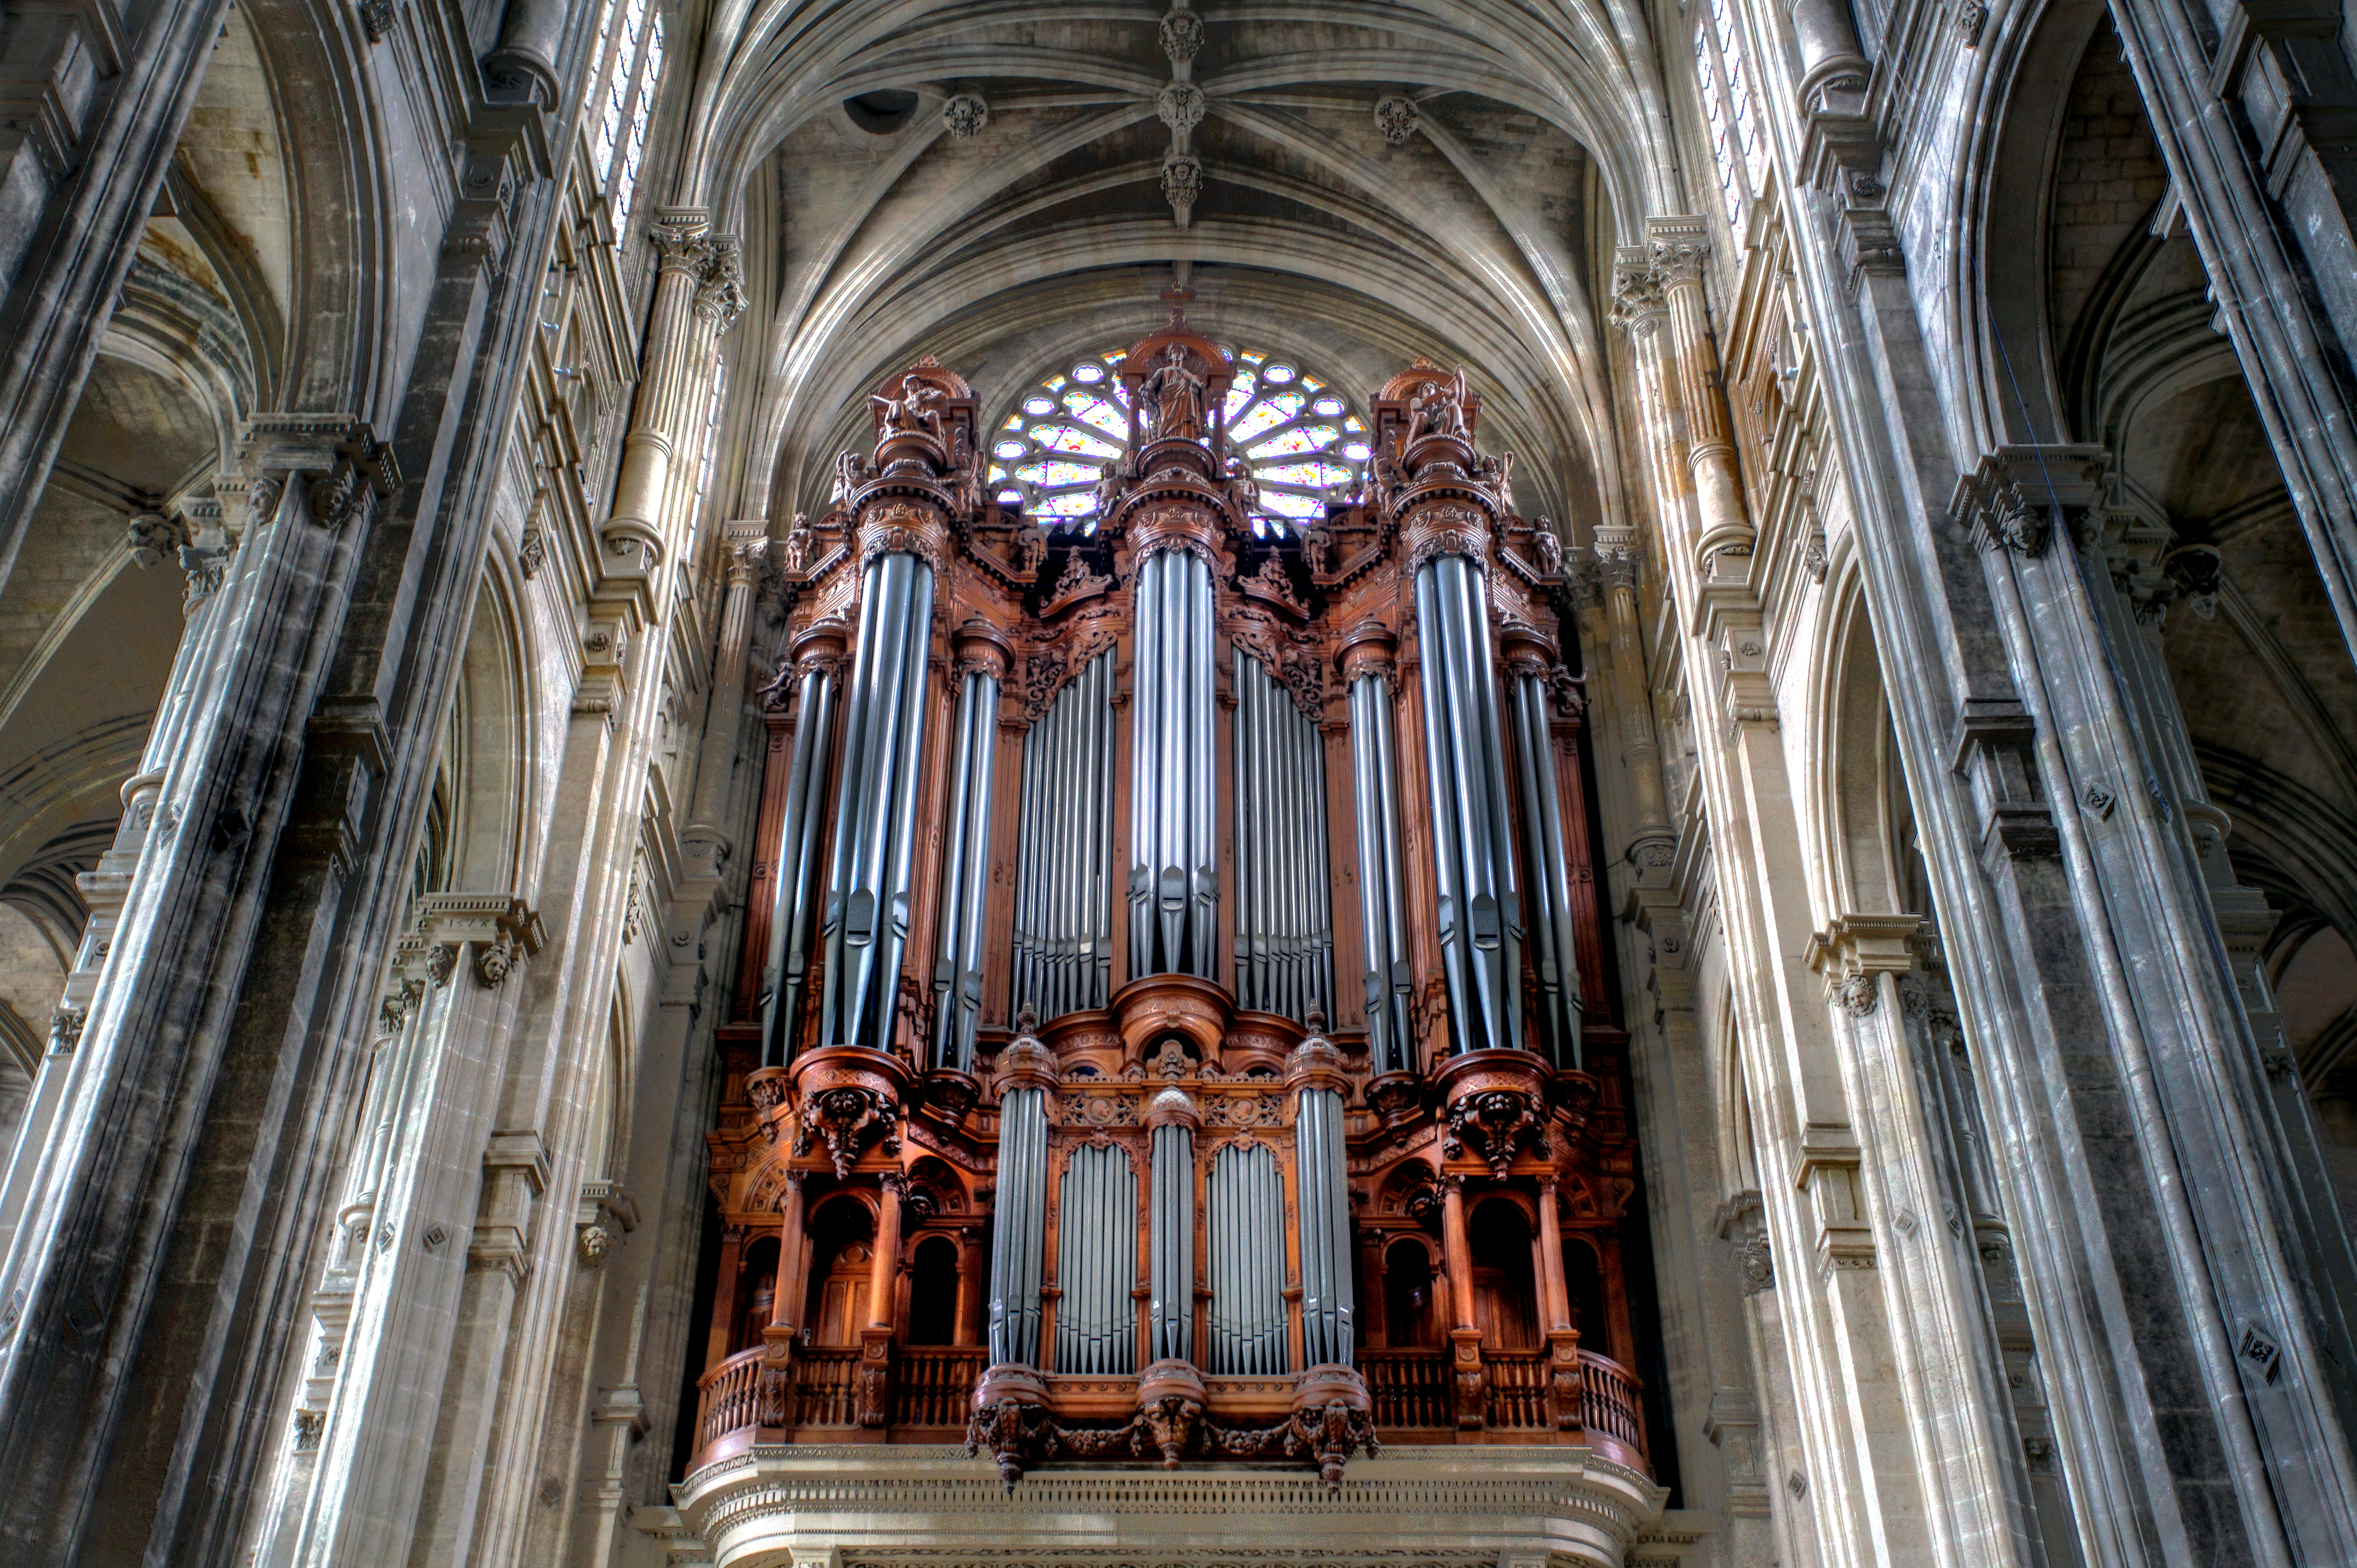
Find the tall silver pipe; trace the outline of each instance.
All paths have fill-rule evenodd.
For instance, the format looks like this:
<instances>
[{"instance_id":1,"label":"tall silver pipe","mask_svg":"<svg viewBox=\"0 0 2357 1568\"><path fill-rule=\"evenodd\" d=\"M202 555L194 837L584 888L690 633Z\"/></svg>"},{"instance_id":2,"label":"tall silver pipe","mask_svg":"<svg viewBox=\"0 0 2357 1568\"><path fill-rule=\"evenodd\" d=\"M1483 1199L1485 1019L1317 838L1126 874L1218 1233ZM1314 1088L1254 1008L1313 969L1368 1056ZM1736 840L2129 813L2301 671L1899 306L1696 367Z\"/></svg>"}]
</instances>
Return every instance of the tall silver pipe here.
<instances>
[{"instance_id":1,"label":"tall silver pipe","mask_svg":"<svg viewBox=\"0 0 2357 1568\"><path fill-rule=\"evenodd\" d=\"M1150 1284L1150 1339L1153 1357L1193 1359L1192 1305L1194 1290L1192 1246L1194 1162L1192 1129L1174 1122L1153 1130L1153 1206L1151 1226L1153 1262Z\"/></svg>"},{"instance_id":2,"label":"tall silver pipe","mask_svg":"<svg viewBox=\"0 0 2357 1568\"><path fill-rule=\"evenodd\" d=\"M893 553L871 563L863 585L862 626L855 667L834 865L825 915L827 958L822 1036L827 1043L888 1049L894 1024L899 963L906 939L909 875L924 721L923 683L930 649L932 568L913 553Z\"/></svg>"},{"instance_id":3,"label":"tall silver pipe","mask_svg":"<svg viewBox=\"0 0 2357 1568\"><path fill-rule=\"evenodd\" d=\"M1343 1146L1341 1095L1329 1088L1303 1089L1297 1123L1297 1167L1299 1194L1306 1354L1309 1363L1350 1363L1354 1350L1354 1304L1348 1252L1350 1231Z\"/></svg>"},{"instance_id":4,"label":"tall silver pipe","mask_svg":"<svg viewBox=\"0 0 2357 1568\"><path fill-rule=\"evenodd\" d=\"M1424 650L1424 698L1444 963L1449 991L1452 1044L1458 1052L1520 1045L1520 911L1506 800L1507 776L1479 568L1465 558L1444 554L1420 568L1415 584Z\"/></svg>"},{"instance_id":5,"label":"tall silver pipe","mask_svg":"<svg viewBox=\"0 0 2357 1568\"><path fill-rule=\"evenodd\" d=\"M1133 975L1183 972L1216 978L1217 878L1212 767L1211 589L1208 567L1182 550L1164 550L1148 556L1139 570L1137 597L1136 703L1133 724L1132 823L1129 886Z\"/></svg>"},{"instance_id":6,"label":"tall silver pipe","mask_svg":"<svg viewBox=\"0 0 2357 1568\"><path fill-rule=\"evenodd\" d=\"M1044 1091L1033 1087L1008 1090L1002 1098L1000 1159L993 1242L987 1336L992 1362L1036 1364L1039 1346L1046 1186Z\"/></svg>"},{"instance_id":7,"label":"tall silver pipe","mask_svg":"<svg viewBox=\"0 0 2357 1568\"><path fill-rule=\"evenodd\" d=\"M809 929L824 801L823 795L834 718L836 680L823 664L814 661L806 667L801 682L788 794L779 851L766 971L768 980L764 1015L764 1066L785 1066L792 1053L792 1030L800 1013L808 966Z\"/></svg>"},{"instance_id":8,"label":"tall silver pipe","mask_svg":"<svg viewBox=\"0 0 2357 1568\"><path fill-rule=\"evenodd\" d=\"M952 801L951 837L945 859L937 961L934 1057L937 1066L970 1069L982 1002L983 918L988 886L999 682L986 671L968 671L961 690Z\"/></svg>"},{"instance_id":9,"label":"tall silver pipe","mask_svg":"<svg viewBox=\"0 0 2357 1568\"><path fill-rule=\"evenodd\" d=\"M1514 694L1525 850L1530 875L1527 894L1528 921L1543 1007L1542 1029L1551 1060L1559 1067L1578 1068L1583 1060L1579 1015L1580 985L1561 809L1551 764L1552 740L1547 715L1548 695L1541 676L1527 672L1515 675Z\"/></svg>"}]
</instances>

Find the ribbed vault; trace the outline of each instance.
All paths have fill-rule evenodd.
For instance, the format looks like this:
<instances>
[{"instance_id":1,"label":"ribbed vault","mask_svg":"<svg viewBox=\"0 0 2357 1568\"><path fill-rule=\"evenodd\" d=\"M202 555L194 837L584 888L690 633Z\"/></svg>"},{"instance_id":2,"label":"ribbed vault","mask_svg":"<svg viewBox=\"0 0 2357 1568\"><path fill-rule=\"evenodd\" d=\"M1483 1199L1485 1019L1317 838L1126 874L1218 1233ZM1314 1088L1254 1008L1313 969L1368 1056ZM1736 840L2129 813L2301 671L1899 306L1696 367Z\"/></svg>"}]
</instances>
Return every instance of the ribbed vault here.
<instances>
[{"instance_id":1,"label":"ribbed vault","mask_svg":"<svg viewBox=\"0 0 2357 1568\"><path fill-rule=\"evenodd\" d=\"M822 503L833 453L851 443L867 386L923 351L962 370L986 408L1002 407L1056 359L1127 339L1158 321L1166 291L1182 289L1199 328L1322 365L1361 399L1415 354L1467 364L1485 401L1485 444L1517 452L1521 502L1575 529L1615 506L1596 260L1663 201L1670 159L1641 14L1619 0L1542 6L1332 1L1285 6L1204 5L1193 56L1167 48L1162 4L737 3L714 16L676 204L711 208L719 228L742 231L761 290L737 355L760 359L761 397L743 471L747 510L780 515ZM1199 159L1200 185L1167 189L1171 160Z\"/></svg>"}]
</instances>

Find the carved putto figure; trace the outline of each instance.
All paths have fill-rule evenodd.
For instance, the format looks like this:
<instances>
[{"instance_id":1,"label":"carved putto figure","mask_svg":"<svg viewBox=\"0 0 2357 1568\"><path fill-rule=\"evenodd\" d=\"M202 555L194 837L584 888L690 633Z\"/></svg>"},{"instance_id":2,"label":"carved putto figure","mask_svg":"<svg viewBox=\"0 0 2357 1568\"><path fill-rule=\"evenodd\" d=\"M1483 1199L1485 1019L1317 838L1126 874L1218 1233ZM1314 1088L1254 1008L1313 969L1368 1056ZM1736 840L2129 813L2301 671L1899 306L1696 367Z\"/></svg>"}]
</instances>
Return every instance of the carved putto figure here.
<instances>
[{"instance_id":1,"label":"carved putto figure","mask_svg":"<svg viewBox=\"0 0 2357 1568\"><path fill-rule=\"evenodd\" d=\"M1166 349L1158 363L1144 383L1143 392L1152 413L1151 434L1157 438L1199 438L1202 435L1205 381L1190 369L1185 346L1174 342Z\"/></svg>"}]
</instances>

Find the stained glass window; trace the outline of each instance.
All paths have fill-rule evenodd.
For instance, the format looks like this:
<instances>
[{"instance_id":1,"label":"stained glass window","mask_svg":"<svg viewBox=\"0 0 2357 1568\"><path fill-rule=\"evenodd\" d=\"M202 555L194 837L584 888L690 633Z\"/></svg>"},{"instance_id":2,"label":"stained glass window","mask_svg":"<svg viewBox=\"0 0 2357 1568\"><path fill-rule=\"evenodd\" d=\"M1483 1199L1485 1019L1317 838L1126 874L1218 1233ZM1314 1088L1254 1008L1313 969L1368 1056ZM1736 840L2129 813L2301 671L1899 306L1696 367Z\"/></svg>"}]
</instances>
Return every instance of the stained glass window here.
<instances>
[{"instance_id":1,"label":"stained glass window","mask_svg":"<svg viewBox=\"0 0 2357 1568\"><path fill-rule=\"evenodd\" d=\"M1371 449L1367 431L1342 393L1296 366L1257 351L1228 351L1235 376L1223 407L1230 450L1243 456L1260 489L1259 532L1284 532L1288 520L1321 520L1329 500L1340 500L1357 487ZM990 445L988 480L1002 507L1020 507L1049 527L1081 525L1083 532L1094 532L1099 483L1120 461L1128 429L1127 399L1118 377L1123 356L1117 351L1083 358L1039 383L1003 419Z\"/></svg>"}]
</instances>

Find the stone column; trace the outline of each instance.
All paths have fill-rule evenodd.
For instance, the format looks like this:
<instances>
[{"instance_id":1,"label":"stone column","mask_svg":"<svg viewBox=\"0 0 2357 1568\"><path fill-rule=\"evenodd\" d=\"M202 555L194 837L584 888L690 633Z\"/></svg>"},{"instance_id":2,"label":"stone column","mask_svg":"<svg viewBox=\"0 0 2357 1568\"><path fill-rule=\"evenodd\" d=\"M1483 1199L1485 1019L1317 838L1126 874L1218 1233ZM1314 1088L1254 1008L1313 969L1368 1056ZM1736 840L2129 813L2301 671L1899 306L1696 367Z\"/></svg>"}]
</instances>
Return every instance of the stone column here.
<instances>
[{"instance_id":1,"label":"stone column","mask_svg":"<svg viewBox=\"0 0 2357 1568\"><path fill-rule=\"evenodd\" d=\"M494 1101L490 1089L501 1062L520 987L506 983L542 941L538 922L526 907L507 895L441 894L419 899L414 929L404 940L404 969L424 981L417 1025L400 1036L404 1047L354 1174L359 1188L344 1217L330 1278L350 1277L333 1393L316 1434L298 1424L290 1441L317 1451L309 1506L286 1521L295 1532L288 1562L299 1564L406 1564L436 1414L442 1406L452 1326L481 1237L454 1229L449 1219L476 1202Z\"/></svg>"},{"instance_id":2,"label":"stone column","mask_svg":"<svg viewBox=\"0 0 2357 1568\"><path fill-rule=\"evenodd\" d=\"M716 890L732 846L726 826L743 708L753 605L767 542L767 521L753 520L728 523L723 532L726 555L724 593L689 821L681 839L691 865L689 884L712 883Z\"/></svg>"},{"instance_id":3,"label":"stone column","mask_svg":"<svg viewBox=\"0 0 2357 1568\"><path fill-rule=\"evenodd\" d=\"M1958 494L1959 520L1990 541L1985 565L2015 671L2040 736L2040 768L2056 812L2063 866L2132 1119L2152 1165L2149 1219L2165 1276L2152 1283L2176 1295L2189 1321L2189 1355L2216 1416L2220 1457L2262 1541L2280 1534L2298 1561L2357 1554L2357 1384L2345 1370L2357 1363L2341 1292L2357 1274L2338 1220L2319 1227L2269 1089L2259 1039L2229 963L2204 861L2232 887L2209 802L2175 789L2166 704L2137 699L2133 597L2116 596L2104 549L2122 531L2104 489L2108 456L2093 447L2006 448L1990 455Z\"/></svg>"},{"instance_id":4,"label":"stone column","mask_svg":"<svg viewBox=\"0 0 2357 1568\"><path fill-rule=\"evenodd\" d=\"M1722 385L1722 374L1704 295L1702 270L1709 248L1699 219L1652 219L1647 225L1652 262L1663 285L1668 332L1656 349L1666 360L1664 379L1674 384L1676 405L1684 416L1684 457L1691 478L1699 533L1694 543L1695 569L1702 577L1713 575L1718 555L1749 557L1756 532L1746 510Z\"/></svg>"},{"instance_id":5,"label":"stone column","mask_svg":"<svg viewBox=\"0 0 2357 1568\"><path fill-rule=\"evenodd\" d=\"M2357 269L2357 177L2344 125L2357 101L2357 84L2338 16L2330 11L2269 3L2204 4L2171 1L2125 10L2115 18L2123 51L2147 100L2148 121L2307 537L2345 641L2357 656L2357 417L2343 364L2357 349L2357 305L2345 282Z\"/></svg>"},{"instance_id":6,"label":"stone column","mask_svg":"<svg viewBox=\"0 0 2357 1568\"><path fill-rule=\"evenodd\" d=\"M0 347L0 582L5 581L93 362L99 344L170 166L228 8L227 0L188 0L140 15L138 27L127 28L118 13L131 8L102 3L12 10L0 59L0 184L11 192L11 220L0 240L0 297L24 301Z\"/></svg>"}]
</instances>

